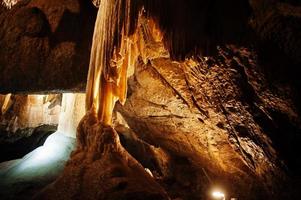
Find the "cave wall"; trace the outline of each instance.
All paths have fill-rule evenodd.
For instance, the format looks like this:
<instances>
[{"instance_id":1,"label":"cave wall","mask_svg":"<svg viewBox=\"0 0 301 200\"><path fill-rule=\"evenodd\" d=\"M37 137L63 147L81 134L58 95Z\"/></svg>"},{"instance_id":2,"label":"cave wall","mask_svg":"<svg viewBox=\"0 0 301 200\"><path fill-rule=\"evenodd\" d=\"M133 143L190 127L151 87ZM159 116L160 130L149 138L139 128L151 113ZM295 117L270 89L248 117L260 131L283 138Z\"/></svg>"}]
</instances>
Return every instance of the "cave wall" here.
<instances>
[{"instance_id":1,"label":"cave wall","mask_svg":"<svg viewBox=\"0 0 301 200\"><path fill-rule=\"evenodd\" d=\"M1 3L0 22L0 72L1 76L0 83L0 93L13 93L22 91L31 92L37 91L70 90L77 91L84 90L88 69L92 36L93 32L96 10L88 1L81 0L59 1L47 1L39 0L31 1L25 0L14 6L9 10L5 8Z\"/></svg>"},{"instance_id":2,"label":"cave wall","mask_svg":"<svg viewBox=\"0 0 301 200\"><path fill-rule=\"evenodd\" d=\"M195 193L205 184L209 185L206 175L207 173L214 183L224 185L229 194L244 199L273 198L273 195L287 195L277 183L286 183L286 177L285 173L288 162L283 161L291 158L290 154L294 154L294 150L287 151L292 140L288 139L280 141L277 139L288 137L292 137L299 141L299 132L292 129L285 130L281 127L291 126L300 131L300 118L293 100L295 94L289 90L284 96L281 92L282 85L279 89L271 88L258 62L256 53L246 48L238 48L234 46L219 48L218 56L201 59L196 61L190 60L180 63L172 62L169 58L160 57L150 60L147 65L142 62L137 63L135 73L129 80L129 89L127 102L124 106L118 105L117 110L122 114L129 125L143 140L154 146L158 146L171 154L185 158L197 175L189 180L187 188ZM297 156L291 161L297 164L301 158ZM286 120L278 119L279 114Z\"/></svg>"}]
</instances>

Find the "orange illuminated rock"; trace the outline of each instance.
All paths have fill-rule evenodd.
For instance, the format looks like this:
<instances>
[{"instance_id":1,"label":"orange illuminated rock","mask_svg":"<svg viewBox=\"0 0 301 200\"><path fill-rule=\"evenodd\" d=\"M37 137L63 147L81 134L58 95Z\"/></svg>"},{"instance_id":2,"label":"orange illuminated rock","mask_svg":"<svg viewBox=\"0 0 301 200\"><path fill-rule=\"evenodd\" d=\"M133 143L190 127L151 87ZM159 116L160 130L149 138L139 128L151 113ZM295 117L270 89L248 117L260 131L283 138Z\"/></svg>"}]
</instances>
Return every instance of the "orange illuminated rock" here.
<instances>
[{"instance_id":1,"label":"orange illuminated rock","mask_svg":"<svg viewBox=\"0 0 301 200\"><path fill-rule=\"evenodd\" d=\"M101 122L107 125L110 125L112 120L112 113L116 101L125 102L127 85L127 70L132 63L136 60L133 54L135 47L133 37L129 37L130 33L130 12L134 12L130 9L131 1L126 1L126 4L121 0L112 1L108 0L104 0L101 7L99 9L95 25L93 40L87 84L86 95L86 110L95 110Z\"/></svg>"}]
</instances>

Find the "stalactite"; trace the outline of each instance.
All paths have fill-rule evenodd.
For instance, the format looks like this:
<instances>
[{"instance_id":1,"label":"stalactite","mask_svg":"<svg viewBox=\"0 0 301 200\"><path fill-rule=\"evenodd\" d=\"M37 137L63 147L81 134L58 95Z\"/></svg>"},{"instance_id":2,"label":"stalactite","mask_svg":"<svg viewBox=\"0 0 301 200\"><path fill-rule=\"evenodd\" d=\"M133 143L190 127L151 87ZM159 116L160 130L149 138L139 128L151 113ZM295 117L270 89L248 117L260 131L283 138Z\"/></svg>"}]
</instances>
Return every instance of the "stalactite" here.
<instances>
[{"instance_id":1,"label":"stalactite","mask_svg":"<svg viewBox=\"0 0 301 200\"><path fill-rule=\"evenodd\" d=\"M86 111L92 110L97 113L99 121L110 126L111 123L112 113L116 101L125 102L126 92L126 77L128 65L133 64L131 60L132 56L132 52L135 48L134 46L135 36L131 36L135 31L138 19L138 15L140 8L140 1L124 0L103 0L101 3L96 20L92 46L89 70L87 84L86 95Z\"/></svg>"}]
</instances>

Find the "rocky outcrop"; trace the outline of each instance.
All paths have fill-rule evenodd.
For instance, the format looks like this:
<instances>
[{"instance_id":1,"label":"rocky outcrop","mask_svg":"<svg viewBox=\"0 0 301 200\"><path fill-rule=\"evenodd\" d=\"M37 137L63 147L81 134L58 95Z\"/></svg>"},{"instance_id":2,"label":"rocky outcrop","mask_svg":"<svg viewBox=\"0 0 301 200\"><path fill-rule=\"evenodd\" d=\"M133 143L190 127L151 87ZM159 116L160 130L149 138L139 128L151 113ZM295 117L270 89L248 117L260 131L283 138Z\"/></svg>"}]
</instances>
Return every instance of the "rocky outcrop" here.
<instances>
[{"instance_id":1,"label":"rocky outcrop","mask_svg":"<svg viewBox=\"0 0 301 200\"><path fill-rule=\"evenodd\" d=\"M1 7L0 18L0 73L1 77L0 84L0 93L25 91L29 92L38 91L65 90L83 90L86 80L89 63L90 51L96 11L96 10L90 2L82 0L56 1L34 0L29 1L27 0L15 5L11 10L7 10Z\"/></svg>"}]
</instances>

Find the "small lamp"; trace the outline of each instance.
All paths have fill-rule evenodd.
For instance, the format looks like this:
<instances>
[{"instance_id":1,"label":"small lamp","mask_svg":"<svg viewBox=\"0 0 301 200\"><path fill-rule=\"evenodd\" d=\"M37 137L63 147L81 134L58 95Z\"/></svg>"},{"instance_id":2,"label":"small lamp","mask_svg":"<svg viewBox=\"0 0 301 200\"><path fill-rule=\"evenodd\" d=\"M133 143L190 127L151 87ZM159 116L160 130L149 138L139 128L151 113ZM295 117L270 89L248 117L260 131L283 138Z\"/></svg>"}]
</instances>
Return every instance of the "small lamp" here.
<instances>
[{"instance_id":1,"label":"small lamp","mask_svg":"<svg viewBox=\"0 0 301 200\"><path fill-rule=\"evenodd\" d=\"M225 200L225 194L220 191L213 191L212 193L212 197L215 199L220 200Z\"/></svg>"}]
</instances>

